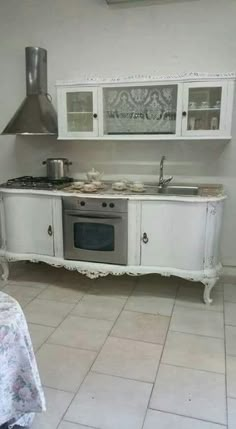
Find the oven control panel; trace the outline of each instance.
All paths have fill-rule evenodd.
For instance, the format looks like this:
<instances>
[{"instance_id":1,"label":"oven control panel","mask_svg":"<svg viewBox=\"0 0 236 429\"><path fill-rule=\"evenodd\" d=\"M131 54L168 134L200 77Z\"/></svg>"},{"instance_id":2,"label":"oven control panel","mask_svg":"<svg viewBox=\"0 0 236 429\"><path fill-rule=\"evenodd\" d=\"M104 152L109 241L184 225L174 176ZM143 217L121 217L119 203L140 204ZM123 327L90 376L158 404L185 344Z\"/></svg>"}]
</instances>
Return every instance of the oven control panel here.
<instances>
[{"instance_id":1,"label":"oven control panel","mask_svg":"<svg viewBox=\"0 0 236 429\"><path fill-rule=\"evenodd\" d=\"M128 199L123 199L101 198L82 198L74 197L68 196L70 197L63 197L63 208L69 210L97 211L112 212L119 212L119 213L128 211Z\"/></svg>"}]
</instances>

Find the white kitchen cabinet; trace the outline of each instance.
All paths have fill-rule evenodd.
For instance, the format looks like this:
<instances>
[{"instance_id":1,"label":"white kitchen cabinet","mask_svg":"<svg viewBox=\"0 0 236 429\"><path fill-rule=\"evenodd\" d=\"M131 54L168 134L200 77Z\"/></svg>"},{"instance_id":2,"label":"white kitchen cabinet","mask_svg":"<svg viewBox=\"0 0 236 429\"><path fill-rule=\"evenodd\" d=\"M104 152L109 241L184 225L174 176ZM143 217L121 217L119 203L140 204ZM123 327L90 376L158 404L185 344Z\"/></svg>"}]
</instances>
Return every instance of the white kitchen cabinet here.
<instances>
[{"instance_id":1,"label":"white kitchen cabinet","mask_svg":"<svg viewBox=\"0 0 236 429\"><path fill-rule=\"evenodd\" d=\"M231 136L232 113L233 109L234 81L235 76L229 74L225 76L220 74L209 77L199 74L187 74L181 77L151 78L144 79L110 80L101 81L97 80L90 80L83 82L61 82L57 83L58 99L58 113L59 139L134 140L191 140L218 139L229 140Z\"/></svg>"},{"instance_id":2,"label":"white kitchen cabinet","mask_svg":"<svg viewBox=\"0 0 236 429\"><path fill-rule=\"evenodd\" d=\"M42 196L10 193L3 195L5 231L5 243L6 251L17 254L34 254L54 256L53 223L53 199L49 196Z\"/></svg>"},{"instance_id":3,"label":"white kitchen cabinet","mask_svg":"<svg viewBox=\"0 0 236 429\"><path fill-rule=\"evenodd\" d=\"M68 138L77 139L98 137L98 110L97 87L70 86L72 87L60 87L58 90L58 118L59 134L60 138Z\"/></svg>"},{"instance_id":4,"label":"white kitchen cabinet","mask_svg":"<svg viewBox=\"0 0 236 429\"><path fill-rule=\"evenodd\" d=\"M77 271L91 278L112 274L116 275L127 274L131 275L158 274L166 276L175 276L204 284L204 303L211 303L210 293L219 277L221 266L219 252L220 234L225 196L219 189L214 196L214 189L204 187L201 195L185 197L180 195L175 197L164 195L151 196L145 195L128 195L128 265L123 265L64 259L63 245L63 212L62 203L63 189L61 192L28 190L28 191L1 189L0 204L1 236L0 263L3 269L3 277L5 281L8 277L8 261L17 261L24 260L45 262L51 265Z\"/></svg>"},{"instance_id":5,"label":"white kitchen cabinet","mask_svg":"<svg viewBox=\"0 0 236 429\"><path fill-rule=\"evenodd\" d=\"M161 201L157 202L148 201L142 202L141 215L141 266L156 266L169 268L170 267L183 270L202 270L204 263L204 255L207 207L207 203L202 204L176 201Z\"/></svg>"},{"instance_id":6,"label":"white kitchen cabinet","mask_svg":"<svg viewBox=\"0 0 236 429\"><path fill-rule=\"evenodd\" d=\"M103 104L103 126L102 128L104 136L139 136L137 137L148 136L173 136L180 135L181 129L181 98L182 84L170 83L164 84L156 84L150 83L146 84L103 87L102 90L103 96L102 100Z\"/></svg>"},{"instance_id":7,"label":"white kitchen cabinet","mask_svg":"<svg viewBox=\"0 0 236 429\"><path fill-rule=\"evenodd\" d=\"M231 130L232 108L232 103L233 99L231 96L233 93L233 89L228 82L217 81L215 82L193 82L184 84L183 95L183 110L182 135L187 137L208 137L230 135Z\"/></svg>"}]
</instances>

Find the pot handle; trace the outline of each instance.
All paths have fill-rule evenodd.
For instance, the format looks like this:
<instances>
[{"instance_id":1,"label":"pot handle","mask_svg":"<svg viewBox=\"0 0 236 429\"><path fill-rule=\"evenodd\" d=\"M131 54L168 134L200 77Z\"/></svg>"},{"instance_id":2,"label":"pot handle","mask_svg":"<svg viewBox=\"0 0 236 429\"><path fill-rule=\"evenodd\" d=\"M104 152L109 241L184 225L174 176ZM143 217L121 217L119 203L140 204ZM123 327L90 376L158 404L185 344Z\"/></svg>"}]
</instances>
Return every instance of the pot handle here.
<instances>
[{"instance_id":1,"label":"pot handle","mask_svg":"<svg viewBox=\"0 0 236 429\"><path fill-rule=\"evenodd\" d=\"M42 165L46 165L46 161L44 161L43 160Z\"/></svg>"},{"instance_id":2,"label":"pot handle","mask_svg":"<svg viewBox=\"0 0 236 429\"><path fill-rule=\"evenodd\" d=\"M72 162L68 161L65 163L65 164L69 166L70 165L72 165Z\"/></svg>"}]
</instances>

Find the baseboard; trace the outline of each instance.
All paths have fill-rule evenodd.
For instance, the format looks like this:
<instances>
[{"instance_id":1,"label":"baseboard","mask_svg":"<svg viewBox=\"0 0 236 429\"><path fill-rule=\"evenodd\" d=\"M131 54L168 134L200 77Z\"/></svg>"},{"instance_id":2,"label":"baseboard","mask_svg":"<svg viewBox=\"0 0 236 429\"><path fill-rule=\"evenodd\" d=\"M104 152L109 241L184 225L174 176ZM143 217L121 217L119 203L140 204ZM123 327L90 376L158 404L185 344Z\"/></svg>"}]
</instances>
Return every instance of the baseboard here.
<instances>
[{"instance_id":1,"label":"baseboard","mask_svg":"<svg viewBox=\"0 0 236 429\"><path fill-rule=\"evenodd\" d=\"M222 275L225 277L236 277L236 266L223 266L223 270Z\"/></svg>"}]
</instances>

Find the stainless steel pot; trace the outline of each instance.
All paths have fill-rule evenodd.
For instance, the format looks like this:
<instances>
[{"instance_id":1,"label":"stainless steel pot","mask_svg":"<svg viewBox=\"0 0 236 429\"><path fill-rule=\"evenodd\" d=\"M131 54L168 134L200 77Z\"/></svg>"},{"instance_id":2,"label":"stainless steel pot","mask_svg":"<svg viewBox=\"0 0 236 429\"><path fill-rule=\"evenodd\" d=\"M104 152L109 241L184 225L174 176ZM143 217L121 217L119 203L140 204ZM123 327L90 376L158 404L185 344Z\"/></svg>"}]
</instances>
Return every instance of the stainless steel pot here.
<instances>
[{"instance_id":1,"label":"stainless steel pot","mask_svg":"<svg viewBox=\"0 0 236 429\"><path fill-rule=\"evenodd\" d=\"M52 180L58 180L63 179L68 177L69 171L69 165L73 164L66 158L48 158L47 160L43 161L43 165L46 165L47 171L47 177Z\"/></svg>"}]
</instances>

